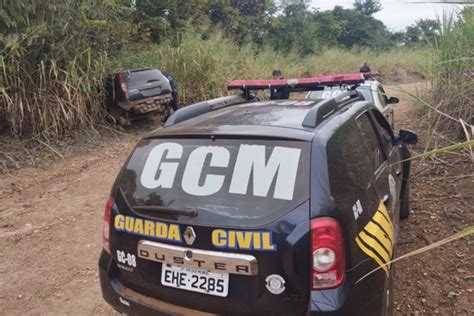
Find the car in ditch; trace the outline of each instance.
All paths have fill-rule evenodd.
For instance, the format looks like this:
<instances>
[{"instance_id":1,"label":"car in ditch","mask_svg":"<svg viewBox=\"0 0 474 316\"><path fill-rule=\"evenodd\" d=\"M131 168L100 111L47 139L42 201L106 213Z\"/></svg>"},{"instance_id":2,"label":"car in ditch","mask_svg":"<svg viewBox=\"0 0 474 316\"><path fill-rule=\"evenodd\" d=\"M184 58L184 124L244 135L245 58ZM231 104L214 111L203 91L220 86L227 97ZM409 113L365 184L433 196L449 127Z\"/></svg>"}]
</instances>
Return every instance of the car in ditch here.
<instances>
[{"instance_id":1,"label":"car in ditch","mask_svg":"<svg viewBox=\"0 0 474 316\"><path fill-rule=\"evenodd\" d=\"M167 74L155 68L141 68L122 71L108 77L106 81L106 97L107 111L116 122L121 125L128 125L135 120L145 117L154 116L160 116L163 121L168 117L173 110L177 110L176 101L176 89L173 80L169 80Z\"/></svg>"},{"instance_id":2,"label":"car in ditch","mask_svg":"<svg viewBox=\"0 0 474 316\"><path fill-rule=\"evenodd\" d=\"M375 79L379 74L376 72L361 73L366 80L362 83L354 85L349 85L334 83L330 83L324 86L320 86L317 90L307 92L306 99L324 99L336 96L344 91L351 89L356 89L364 99L374 104L377 108L386 118L394 129L394 112L393 105L399 103L399 99L396 97L388 97L381 82Z\"/></svg>"},{"instance_id":3,"label":"car in ditch","mask_svg":"<svg viewBox=\"0 0 474 316\"><path fill-rule=\"evenodd\" d=\"M399 231L399 218L408 216L409 145L417 142L417 135L405 129L396 134L380 111L354 89L323 100L279 100L259 101L253 91L274 88L292 92L311 91L326 83L356 84L365 81L359 74L284 80L232 81L227 87L243 93L202 102L180 109L170 116L165 126L140 140L120 171L106 204L103 226L103 248L99 260L100 283L103 297L114 309L125 314L148 315L387 315L391 313L393 299L392 288L393 268L387 263L392 259Z\"/></svg>"}]
</instances>

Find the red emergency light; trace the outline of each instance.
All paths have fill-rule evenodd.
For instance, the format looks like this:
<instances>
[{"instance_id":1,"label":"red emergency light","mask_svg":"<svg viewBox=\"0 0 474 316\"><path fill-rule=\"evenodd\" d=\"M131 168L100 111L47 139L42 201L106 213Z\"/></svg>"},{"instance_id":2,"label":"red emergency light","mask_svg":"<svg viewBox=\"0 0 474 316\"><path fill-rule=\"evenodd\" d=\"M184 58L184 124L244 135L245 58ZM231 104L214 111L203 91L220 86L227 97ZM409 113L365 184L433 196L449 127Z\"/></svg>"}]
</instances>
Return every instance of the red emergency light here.
<instances>
[{"instance_id":1,"label":"red emergency light","mask_svg":"<svg viewBox=\"0 0 474 316\"><path fill-rule=\"evenodd\" d=\"M235 89L250 90L258 90L274 88L304 89L306 88L313 89L318 86L331 85L351 85L364 83L365 79L365 75L361 73L350 73L346 74L326 75L313 77L293 79L260 80L236 80L228 83L228 89L231 90Z\"/></svg>"}]
</instances>

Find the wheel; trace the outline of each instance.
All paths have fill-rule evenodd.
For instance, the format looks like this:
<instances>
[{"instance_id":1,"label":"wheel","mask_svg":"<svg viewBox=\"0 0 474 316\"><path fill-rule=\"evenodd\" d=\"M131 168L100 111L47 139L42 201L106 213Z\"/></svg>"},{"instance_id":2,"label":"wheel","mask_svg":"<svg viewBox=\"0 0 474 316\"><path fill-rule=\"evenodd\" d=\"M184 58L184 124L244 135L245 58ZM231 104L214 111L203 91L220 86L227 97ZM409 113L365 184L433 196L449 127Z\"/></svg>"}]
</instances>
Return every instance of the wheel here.
<instances>
[{"instance_id":1,"label":"wheel","mask_svg":"<svg viewBox=\"0 0 474 316\"><path fill-rule=\"evenodd\" d=\"M108 112L113 119L115 123L121 126L127 126L131 124L131 123L128 117L128 113L124 110L119 106L119 105L115 104L110 107Z\"/></svg>"},{"instance_id":2,"label":"wheel","mask_svg":"<svg viewBox=\"0 0 474 316\"><path fill-rule=\"evenodd\" d=\"M401 198L400 205L400 217L401 219L405 219L409 217L410 208L409 201L409 182L407 179L405 186L404 191Z\"/></svg>"}]
</instances>

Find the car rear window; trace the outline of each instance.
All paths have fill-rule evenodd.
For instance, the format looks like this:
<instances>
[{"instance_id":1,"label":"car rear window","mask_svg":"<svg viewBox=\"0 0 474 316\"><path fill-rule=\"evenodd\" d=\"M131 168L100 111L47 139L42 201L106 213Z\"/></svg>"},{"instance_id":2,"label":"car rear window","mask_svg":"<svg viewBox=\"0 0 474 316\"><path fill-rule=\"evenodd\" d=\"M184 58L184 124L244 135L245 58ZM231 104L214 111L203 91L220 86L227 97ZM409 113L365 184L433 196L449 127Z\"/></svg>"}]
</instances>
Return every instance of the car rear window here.
<instances>
[{"instance_id":1,"label":"car rear window","mask_svg":"<svg viewBox=\"0 0 474 316\"><path fill-rule=\"evenodd\" d=\"M325 87L324 90L311 91L309 94L307 98L310 99L325 99L337 96L338 95L342 92L348 89L348 87L346 86L335 86L331 87ZM374 102L373 97L369 86L358 86L356 89L363 97L366 100L370 102Z\"/></svg>"},{"instance_id":2,"label":"car rear window","mask_svg":"<svg viewBox=\"0 0 474 316\"><path fill-rule=\"evenodd\" d=\"M180 209L197 209L198 216L192 219L193 223L240 226L258 226L269 222L293 209L309 198L309 149L310 143L298 141L215 139L154 139L141 141L132 155L118 184L130 206L152 205Z\"/></svg>"},{"instance_id":3,"label":"car rear window","mask_svg":"<svg viewBox=\"0 0 474 316\"><path fill-rule=\"evenodd\" d=\"M314 99L327 99L338 95L343 92L342 91L341 87L337 86L333 87L327 87L323 90L311 91L309 97L307 98Z\"/></svg>"},{"instance_id":4,"label":"car rear window","mask_svg":"<svg viewBox=\"0 0 474 316\"><path fill-rule=\"evenodd\" d=\"M133 89L134 87L138 87L146 85L148 83L164 80L161 74L158 70L154 69L149 70L133 71L129 73L126 73L126 80L127 86L129 89Z\"/></svg>"}]
</instances>

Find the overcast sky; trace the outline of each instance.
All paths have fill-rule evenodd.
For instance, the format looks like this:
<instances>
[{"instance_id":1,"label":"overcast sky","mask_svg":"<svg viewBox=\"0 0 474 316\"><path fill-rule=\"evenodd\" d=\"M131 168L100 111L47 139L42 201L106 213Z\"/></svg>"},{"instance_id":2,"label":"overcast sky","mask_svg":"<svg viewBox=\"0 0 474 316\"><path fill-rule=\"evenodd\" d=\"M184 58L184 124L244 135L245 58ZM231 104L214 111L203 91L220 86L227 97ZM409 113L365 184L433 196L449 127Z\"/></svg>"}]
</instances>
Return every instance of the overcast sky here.
<instances>
[{"instance_id":1,"label":"overcast sky","mask_svg":"<svg viewBox=\"0 0 474 316\"><path fill-rule=\"evenodd\" d=\"M407 26L413 24L417 19L428 18L435 19L437 14L441 16L444 9L445 10L451 10L455 8L455 5L441 4L409 3L421 0L382 0L383 10L373 15L378 19L382 21L390 30L402 30ZM312 0L312 7L322 10L331 10L335 5L339 5L348 8L352 7L353 0Z\"/></svg>"}]
</instances>

